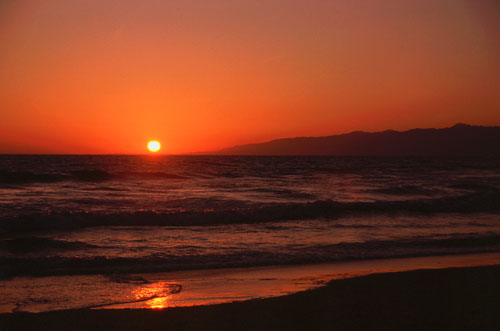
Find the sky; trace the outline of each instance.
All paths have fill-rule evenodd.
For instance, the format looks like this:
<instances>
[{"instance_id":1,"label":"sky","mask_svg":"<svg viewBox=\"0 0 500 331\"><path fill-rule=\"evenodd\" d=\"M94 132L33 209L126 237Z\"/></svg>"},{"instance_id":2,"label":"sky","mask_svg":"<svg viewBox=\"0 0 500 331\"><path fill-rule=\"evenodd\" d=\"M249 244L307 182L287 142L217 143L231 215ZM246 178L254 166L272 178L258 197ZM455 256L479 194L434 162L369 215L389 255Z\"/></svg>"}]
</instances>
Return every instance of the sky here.
<instances>
[{"instance_id":1,"label":"sky","mask_svg":"<svg viewBox=\"0 0 500 331\"><path fill-rule=\"evenodd\" d=\"M0 153L105 153L135 154L147 153L146 144L151 138L161 141L163 153L176 154L214 150L239 144L259 142L285 137L330 135L358 130L373 131L450 126L458 122L481 125L500 125L500 2L496 0L286 0L282 1L204 0L136 1L112 0L1 0L0 5Z\"/></svg>"}]
</instances>

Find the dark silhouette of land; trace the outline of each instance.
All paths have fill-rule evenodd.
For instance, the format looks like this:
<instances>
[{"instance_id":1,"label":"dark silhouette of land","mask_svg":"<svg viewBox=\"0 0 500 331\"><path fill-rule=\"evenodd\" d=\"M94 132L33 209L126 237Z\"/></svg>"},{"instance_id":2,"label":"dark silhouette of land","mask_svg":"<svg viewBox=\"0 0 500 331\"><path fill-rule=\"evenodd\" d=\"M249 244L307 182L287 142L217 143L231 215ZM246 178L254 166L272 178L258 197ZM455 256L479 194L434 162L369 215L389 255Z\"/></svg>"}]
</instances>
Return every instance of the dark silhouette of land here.
<instances>
[{"instance_id":1,"label":"dark silhouette of land","mask_svg":"<svg viewBox=\"0 0 500 331\"><path fill-rule=\"evenodd\" d=\"M212 154L229 155L321 155L344 156L500 156L500 126L473 126L465 124L457 124L453 127L438 129L414 129L402 132L391 130L372 133L356 131L350 133L323 137L303 137L279 139L263 143L240 145L218 151Z\"/></svg>"}]
</instances>

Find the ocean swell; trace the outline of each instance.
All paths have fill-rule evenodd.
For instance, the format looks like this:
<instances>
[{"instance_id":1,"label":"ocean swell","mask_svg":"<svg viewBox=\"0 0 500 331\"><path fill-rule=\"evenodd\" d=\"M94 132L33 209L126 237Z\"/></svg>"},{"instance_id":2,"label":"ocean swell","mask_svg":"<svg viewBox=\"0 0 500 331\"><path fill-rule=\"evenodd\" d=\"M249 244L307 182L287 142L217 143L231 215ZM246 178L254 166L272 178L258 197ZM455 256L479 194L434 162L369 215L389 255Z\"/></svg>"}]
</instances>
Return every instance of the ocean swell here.
<instances>
[{"instance_id":1,"label":"ocean swell","mask_svg":"<svg viewBox=\"0 0 500 331\"><path fill-rule=\"evenodd\" d=\"M396 213L401 214L470 213L479 213L483 212L494 213L500 212L500 189L495 191L470 193L458 196L438 198L428 198L400 201L350 202L339 202L331 200L324 200L302 203L279 203L257 204L249 207L213 209L198 211L170 211L166 212L146 211L106 213L72 212L37 213L0 219L0 234L13 233L21 233L54 230L69 230L88 227L103 226L183 226L273 222L324 218L331 219L349 215L371 215Z\"/></svg>"},{"instance_id":2,"label":"ocean swell","mask_svg":"<svg viewBox=\"0 0 500 331\"><path fill-rule=\"evenodd\" d=\"M18 254L23 253L46 251L53 251L70 250L85 249L95 247L95 246L86 243L75 241L70 241L58 240L47 238L36 237L30 236L32 237L23 237L11 239L6 239L0 240L0 251Z\"/></svg>"},{"instance_id":3,"label":"ocean swell","mask_svg":"<svg viewBox=\"0 0 500 331\"><path fill-rule=\"evenodd\" d=\"M46 257L0 257L0 263L3 267L0 273L0 278L9 278L17 276L39 276L89 274L123 274L157 272L181 270L274 265L301 264L368 259L456 254L500 251L500 237L497 233L492 235L437 239L417 238L406 240L376 240L311 246L303 245L291 245L279 251L252 249L224 254L209 254L175 255L164 254L138 258L123 258L119 257L109 258L104 256L84 257L62 257L58 256Z\"/></svg>"},{"instance_id":4,"label":"ocean swell","mask_svg":"<svg viewBox=\"0 0 500 331\"><path fill-rule=\"evenodd\" d=\"M28 171L0 171L0 184L5 184L25 185L37 183L53 183L69 181L86 182L100 182L112 180L137 179L142 180L175 179L179 180L188 178L183 176L161 172L120 172L112 173L107 171L95 169L89 169L87 170L75 170L67 172L49 173L39 173Z\"/></svg>"}]
</instances>

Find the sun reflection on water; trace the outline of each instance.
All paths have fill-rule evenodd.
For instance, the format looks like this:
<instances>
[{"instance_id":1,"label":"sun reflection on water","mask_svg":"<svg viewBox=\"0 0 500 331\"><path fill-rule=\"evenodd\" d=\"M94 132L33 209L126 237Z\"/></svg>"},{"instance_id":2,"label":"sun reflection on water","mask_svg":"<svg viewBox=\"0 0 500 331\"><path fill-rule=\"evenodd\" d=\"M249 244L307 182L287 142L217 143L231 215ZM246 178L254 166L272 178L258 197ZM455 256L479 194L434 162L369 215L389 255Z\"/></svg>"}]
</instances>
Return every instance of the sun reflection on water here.
<instances>
[{"instance_id":1,"label":"sun reflection on water","mask_svg":"<svg viewBox=\"0 0 500 331\"><path fill-rule=\"evenodd\" d=\"M147 302L148 306L152 309L162 309L167 307L168 305L168 296L166 297L156 298L151 300Z\"/></svg>"},{"instance_id":2,"label":"sun reflection on water","mask_svg":"<svg viewBox=\"0 0 500 331\"><path fill-rule=\"evenodd\" d=\"M181 285L177 283L163 282L163 281L145 285L134 289L133 294L136 300L140 301L144 301L147 306L152 309L160 309L167 308L169 303L169 299L171 295L177 293L181 291Z\"/></svg>"}]
</instances>

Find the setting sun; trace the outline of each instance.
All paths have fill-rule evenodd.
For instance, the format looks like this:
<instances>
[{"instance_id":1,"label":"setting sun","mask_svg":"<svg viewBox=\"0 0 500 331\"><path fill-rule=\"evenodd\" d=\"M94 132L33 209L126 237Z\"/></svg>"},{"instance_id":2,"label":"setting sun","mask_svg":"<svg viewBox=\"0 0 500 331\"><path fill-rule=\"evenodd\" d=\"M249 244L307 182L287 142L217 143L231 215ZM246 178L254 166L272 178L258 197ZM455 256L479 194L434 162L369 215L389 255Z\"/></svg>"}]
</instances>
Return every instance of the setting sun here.
<instances>
[{"instance_id":1,"label":"setting sun","mask_svg":"<svg viewBox=\"0 0 500 331\"><path fill-rule=\"evenodd\" d=\"M161 146L159 142L157 141L152 141L148 142L148 147L149 151L154 152L156 152L160 150Z\"/></svg>"}]
</instances>

